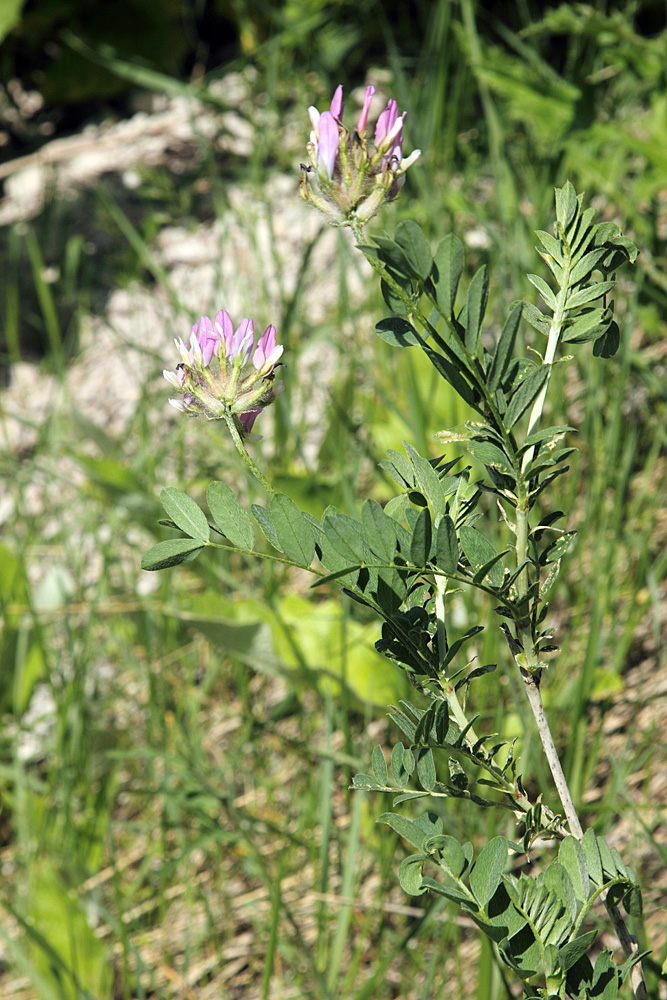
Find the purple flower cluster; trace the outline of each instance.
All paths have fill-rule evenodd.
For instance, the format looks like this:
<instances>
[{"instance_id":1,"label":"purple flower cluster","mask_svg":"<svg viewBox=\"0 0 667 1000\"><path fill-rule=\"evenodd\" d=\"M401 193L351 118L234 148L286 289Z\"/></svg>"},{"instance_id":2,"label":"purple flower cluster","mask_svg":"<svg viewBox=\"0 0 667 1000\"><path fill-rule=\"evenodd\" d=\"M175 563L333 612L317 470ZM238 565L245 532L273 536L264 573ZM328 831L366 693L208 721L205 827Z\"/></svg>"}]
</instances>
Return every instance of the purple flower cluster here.
<instances>
[{"instance_id":1,"label":"purple flower cluster","mask_svg":"<svg viewBox=\"0 0 667 1000\"><path fill-rule=\"evenodd\" d=\"M234 415L244 433L249 434L257 417L263 408L271 403L282 389L282 384L275 381L274 371L284 349L276 343L276 328L270 324L255 346L253 321L247 318L243 319L236 330L228 313L221 309L213 321L207 316L202 316L199 322L193 325L188 345L178 338L175 342L182 359L174 372L164 371L164 376L181 394L169 402L179 410L213 419L224 419L225 413Z\"/></svg>"},{"instance_id":2,"label":"purple flower cluster","mask_svg":"<svg viewBox=\"0 0 667 1000\"><path fill-rule=\"evenodd\" d=\"M302 197L327 214L336 224L349 224L353 215L363 224L376 212L382 202L394 198L404 173L421 153L417 149L405 161L402 156L403 138L402 132L406 113L399 115L396 101L391 98L377 120L373 143L366 138L369 111L375 91L373 85L366 88L363 106L353 133L343 124L343 89L340 85L335 91L329 110L321 113L314 107L308 108L312 129L308 147L310 166L304 166L300 188ZM317 179L317 190L309 185L309 175L314 173Z\"/></svg>"}]
</instances>

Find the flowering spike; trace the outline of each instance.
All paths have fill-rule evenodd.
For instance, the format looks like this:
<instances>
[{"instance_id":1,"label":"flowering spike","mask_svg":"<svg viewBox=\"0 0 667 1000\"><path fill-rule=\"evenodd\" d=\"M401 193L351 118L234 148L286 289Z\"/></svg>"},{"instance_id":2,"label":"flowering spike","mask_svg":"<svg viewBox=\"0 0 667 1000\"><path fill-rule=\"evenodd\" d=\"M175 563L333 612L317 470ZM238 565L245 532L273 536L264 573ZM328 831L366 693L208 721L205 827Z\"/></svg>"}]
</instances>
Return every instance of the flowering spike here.
<instances>
[{"instance_id":1,"label":"flowering spike","mask_svg":"<svg viewBox=\"0 0 667 1000\"><path fill-rule=\"evenodd\" d=\"M274 371L284 349L276 343L276 331L274 325L268 325L253 353L254 327L251 319L243 318L235 333L230 315L222 309L212 322L208 316L202 316L199 322L193 325L187 347L179 338L175 342L181 360L174 372L164 371L164 377L180 394L170 401L176 409L211 419L229 419L233 417L240 432L248 435L260 411L272 402L282 389L282 383L275 381Z\"/></svg>"}]
</instances>

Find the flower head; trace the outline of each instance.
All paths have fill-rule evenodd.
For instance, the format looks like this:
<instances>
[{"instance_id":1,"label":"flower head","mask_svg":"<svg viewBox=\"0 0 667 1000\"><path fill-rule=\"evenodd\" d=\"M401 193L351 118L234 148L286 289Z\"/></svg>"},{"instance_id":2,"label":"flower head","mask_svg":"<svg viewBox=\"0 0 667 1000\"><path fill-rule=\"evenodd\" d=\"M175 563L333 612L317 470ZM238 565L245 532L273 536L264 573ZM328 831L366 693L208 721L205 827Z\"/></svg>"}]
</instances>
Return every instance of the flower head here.
<instances>
[{"instance_id":1,"label":"flower head","mask_svg":"<svg viewBox=\"0 0 667 1000\"><path fill-rule=\"evenodd\" d=\"M229 313L221 309L213 321L207 316L202 316L199 322L193 324L188 344L179 339L175 341L181 360L174 372L165 371L164 376L179 392L179 396L169 401L178 409L196 415L203 415L210 419L222 419L232 414L241 432L248 434L261 410L272 402L282 389L282 383L275 381L275 369L283 352L283 347L276 344L275 326L269 325L255 347L253 321L244 317L235 332Z\"/></svg>"},{"instance_id":2,"label":"flower head","mask_svg":"<svg viewBox=\"0 0 667 1000\"><path fill-rule=\"evenodd\" d=\"M366 87L363 105L355 130L351 134L342 121L344 107L342 85L335 90L329 111L321 113L314 107L308 108L312 129L308 146L310 165L302 165L303 172L300 187L302 197L328 215L332 222L339 225L353 224L353 217L363 223L370 219L382 203L395 197L407 169L421 154L417 149L406 159L402 158L403 137L402 133L406 112L399 116L396 101L391 98L377 120L373 144L366 137L369 113L375 90L373 86ZM308 181L311 174L317 179L313 188Z\"/></svg>"}]
</instances>

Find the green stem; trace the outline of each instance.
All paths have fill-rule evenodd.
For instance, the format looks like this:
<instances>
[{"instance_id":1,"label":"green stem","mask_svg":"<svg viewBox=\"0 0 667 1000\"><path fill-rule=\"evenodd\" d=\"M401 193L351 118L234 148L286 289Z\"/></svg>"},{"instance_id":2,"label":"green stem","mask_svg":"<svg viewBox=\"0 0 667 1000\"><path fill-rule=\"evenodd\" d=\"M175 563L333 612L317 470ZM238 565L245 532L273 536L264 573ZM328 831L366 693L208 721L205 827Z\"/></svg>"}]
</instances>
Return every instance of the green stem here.
<instances>
[{"instance_id":1,"label":"green stem","mask_svg":"<svg viewBox=\"0 0 667 1000\"><path fill-rule=\"evenodd\" d=\"M244 462L250 471L270 495L275 495L276 491L268 480L259 469L254 462L246 449L237 426L234 416L229 409L225 406L223 415L226 423L231 435L236 448Z\"/></svg>"},{"instance_id":2,"label":"green stem","mask_svg":"<svg viewBox=\"0 0 667 1000\"><path fill-rule=\"evenodd\" d=\"M439 575L434 578L436 623L437 627L437 644L439 664L441 668L447 652L445 598L447 578ZM446 699L451 716L462 731L468 726L468 720L459 700L454 687L445 676L441 675L439 679L441 687ZM470 747L474 746L478 738L472 726L467 730L466 739Z\"/></svg>"}]
</instances>

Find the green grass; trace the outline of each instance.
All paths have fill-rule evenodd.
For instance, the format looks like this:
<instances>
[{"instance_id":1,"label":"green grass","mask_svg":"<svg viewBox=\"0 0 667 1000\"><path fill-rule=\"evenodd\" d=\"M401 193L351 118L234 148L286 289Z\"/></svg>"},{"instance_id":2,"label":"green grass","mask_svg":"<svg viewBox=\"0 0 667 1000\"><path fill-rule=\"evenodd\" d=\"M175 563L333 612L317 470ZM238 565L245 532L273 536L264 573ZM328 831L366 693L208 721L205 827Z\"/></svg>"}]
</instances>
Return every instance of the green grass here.
<instances>
[{"instance_id":1,"label":"green grass","mask_svg":"<svg viewBox=\"0 0 667 1000\"><path fill-rule=\"evenodd\" d=\"M2 454L3 491L13 505L0 542L0 607L3 615L0 760L2 990L20 999L273 998L444 1000L453 995L494 1000L510 996L495 958L440 900L404 896L395 875L406 846L375 820L387 803L349 790L353 773L367 770L372 746L399 738L383 720L383 704L407 693L399 677L371 651L377 628L335 591L311 597L301 579L228 553L149 578L138 569L142 553L158 538L159 489L172 484L200 499L210 478L225 479L250 500L264 501L242 477L232 446L217 427L168 416L159 356L146 349L144 384L134 413L120 436L78 413L76 398L63 398L37 427L29 450ZM530 292L521 270L539 270L530 230L547 227L552 185L569 175L642 240L642 255L622 298L623 349L603 365L584 351L554 379L550 419L577 426L579 452L544 504L569 511L580 540L565 562L551 605L562 650L544 681L544 695L576 799L599 833L618 835L647 885L646 915L658 968L666 956L659 918L667 896L659 777L665 766L664 714L651 677L665 668L657 653L665 596L665 491L664 247L657 235L660 145L634 147L631 140L639 112L649 133L658 128L667 93L656 84L655 43L609 25L605 50L571 24L563 79L554 80L544 33L506 34L504 46L480 31L475 5L438 2L420 52L407 64L388 24L379 23L400 104L425 155L399 200L377 224L391 230L399 217L416 217L435 241L445 232L480 228L489 235L489 249L470 251L469 274L482 258L492 267L493 330L509 301ZM463 422L466 412L415 352L395 352L372 336L383 305L372 283L359 301L354 286L358 259L344 233L335 242L336 301L317 325L308 316L324 234L301 242L296 256L281 257L279 233L252 241L268 202L262 190L272 171L294 167L297 158L280 149L278 119L248 164L233 165L226 184L244 183L257 216L236 216L222 193L202 213L176 190L166 217L194 228L217 211L227 229L247 227L255 269L243 279L244 307L257 323L274 321L286 346L286 390L264 423L266 465L275 483L317 515L331 502L353 513L367 494L388 500L392 487L376 466L384 451L405 439L436 455L435 431ZM174 310L164 341L187 331L191 316L155 251L155 191L170 188L157 170L136 215L110 183L94 199L113 234L113 271L92 272L67 211L1 235L10 278L1 294L8 358L20 356L23 323L41 332L49 350L44 366L61 373L73 348L72 305L82 314L98 309L101 291L132 280L151 284ZM487 728L519 737L528 790L551 786L502 635L491 623L477 646L480 661L500 664L471 694ZM265 58L255 89L284 114L304 113L287 104L284 70L292 36L284 29ZM445 829L478 845L497 832L516 835L505 819L452 802L444 813ZM621 72L606 86L624 99L616 108L601 84L591 85L589 119L577 119L576 88L622 55ZM61 275L45 283L54 219L60 219ZM456 606L458 628L481 617L477 598L463 593ZM30 753L25 732L41 698L47 721ZM599 730L617 714L622 753ZM205 156L200 173L217 190L219 164ZM544 114L560 107L560 131L545 135ZM294 71L293 88L304 108L314 98ZM519 98L539 78L536 105L525 108ZM640 714L645 693L655 707L654 727ZM225 305L224 286L202 312ZM613 136L620 134L623 155L609 156ZM241 110L252 124L256 105ZM630 169L635 152L645 169Z\"/></svg>"}]
</instances>

